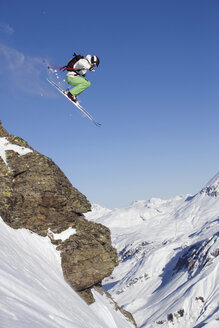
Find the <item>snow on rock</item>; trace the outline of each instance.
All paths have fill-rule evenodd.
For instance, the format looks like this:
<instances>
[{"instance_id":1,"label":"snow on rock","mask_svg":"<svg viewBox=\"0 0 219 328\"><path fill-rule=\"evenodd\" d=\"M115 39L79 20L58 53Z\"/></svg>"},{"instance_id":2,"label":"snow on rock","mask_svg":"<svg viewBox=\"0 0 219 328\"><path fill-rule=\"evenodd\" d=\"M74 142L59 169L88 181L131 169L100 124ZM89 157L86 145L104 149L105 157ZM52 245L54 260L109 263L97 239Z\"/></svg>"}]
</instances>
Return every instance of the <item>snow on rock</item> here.
<instances>
[{"instance_id":1,"label":"snow on rock","mask_svg":"<svg viewBox=\"0 0 219 328\"><path fill-rule=\"evenodd\" d=\"M112 307L101 296L95 295L97 298L94 308L87 305L69 285L65 282L62 271L60 256L48 237L42 237L25 229L14 230L4 223L0 217L0 326L3 328L76 328L129 328L134 327L122 317L116 311L112 311Z\"/></svg>"},{"instance_id":2,"label":"snow on rock","mask_svg":"<svg viewBox=\"0 0 219 328\"><path fill-rule=\"evenodd\" d=\"M8 141L6 137L0 137L0 155L10 171L10 168L7 162L7 158L6 153L7 150L12 150L17 153L21 156L22 156L30 152L32 152L32 150L27 148L16 145L9 142Z\"/></svg>"},{"instance_id":3,"label":"snow on rock","mask_svg":"<svg viewBox=\"0 0 219 328\"><path fill-rule=\"evenodd\" d=\"M219 175L218 173L201 191L194 196L189 195L176 197L169 200L154 198L148 201L135 201L128 208L116 209L98 216L96 211L94 217L89 212L89 219L104 224L111 229L113 245L118 249L120 264L115 269L112 275L104 280L103 287L110 292L119 305L131 312L140 328L170 327L183 328L216 327L219 319L219 313L218 309L219 297L218 281L219 271L219 202L218 193ZM103 212L99 209L99 213Z\"/></svg>"},{"instance_id":4,"label":"snow on rock","mask_svg":"<svg viewBox=\"0 0 219 328\"><path fill-rule=\"evenodd\" d=\"M51 229L48 229L48 234L46 234L54 240L59 240L59 239L63 241L64 241L70 237L72 235L76 233L76 229L75 229L71 227L70 227L64 231L60 233L53 233Z\"/></svg>"}]
</instances>

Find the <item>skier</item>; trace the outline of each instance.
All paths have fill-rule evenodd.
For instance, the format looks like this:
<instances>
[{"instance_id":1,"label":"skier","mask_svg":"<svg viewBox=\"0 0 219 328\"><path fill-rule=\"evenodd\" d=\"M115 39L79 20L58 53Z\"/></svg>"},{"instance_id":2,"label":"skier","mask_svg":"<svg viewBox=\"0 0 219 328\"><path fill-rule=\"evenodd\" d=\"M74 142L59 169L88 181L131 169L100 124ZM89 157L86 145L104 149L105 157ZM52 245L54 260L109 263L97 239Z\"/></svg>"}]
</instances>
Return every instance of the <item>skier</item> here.
<instances>
[{"instance_id":1,"label":"skier","mask_svg":"<svg viewBox=\"0 0 219 328\"><path fill-rule=\"evenodd\" d=\"M66 78L66 80L69 84L74 86L74 88L73 88L67 92L67 96L74 102L77 102L77 96L79 95L90 86L91 83L85 78L87 71L88 70L92 72L95 72L95 66L99 66L100 61L98 57L96 56L87 55L85 58L80 55L76 55L74 52L74 58L69 61L65 68L68 72Z\"/></svg>"}]
</instances>

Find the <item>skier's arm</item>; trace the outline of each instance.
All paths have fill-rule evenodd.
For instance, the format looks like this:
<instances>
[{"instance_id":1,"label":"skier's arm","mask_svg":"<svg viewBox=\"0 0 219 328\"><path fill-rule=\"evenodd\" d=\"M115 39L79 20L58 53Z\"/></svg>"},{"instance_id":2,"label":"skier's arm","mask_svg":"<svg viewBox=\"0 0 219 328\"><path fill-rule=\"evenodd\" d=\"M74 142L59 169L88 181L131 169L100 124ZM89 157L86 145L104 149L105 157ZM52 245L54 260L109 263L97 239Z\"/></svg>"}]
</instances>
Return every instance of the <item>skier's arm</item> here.
<instances>
[{"instance_id":1,"label":"skier's arm","mask_svg":"<svg viewBox=\"0 0 219 328\"><path fill-rule=\"evenodd\" d=\"M91 67L92 69L92 67L88 62L86 59L81 59L75 64L74 68L75 66L75 69L80 69L80 75L84 76L85 75L86 75L88 69L89 71Z\"/></svg>"}]
</instances>

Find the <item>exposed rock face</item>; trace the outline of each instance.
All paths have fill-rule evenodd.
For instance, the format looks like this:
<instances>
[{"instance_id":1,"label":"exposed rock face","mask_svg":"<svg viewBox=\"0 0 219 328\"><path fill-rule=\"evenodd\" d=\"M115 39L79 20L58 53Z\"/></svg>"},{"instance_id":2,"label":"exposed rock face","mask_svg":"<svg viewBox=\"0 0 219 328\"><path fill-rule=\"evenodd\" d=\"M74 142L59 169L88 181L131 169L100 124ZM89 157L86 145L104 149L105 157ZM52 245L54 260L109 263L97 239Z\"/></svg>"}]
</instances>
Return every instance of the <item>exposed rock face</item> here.
<instances>
[{"instance_id":1,"label":"exposed rock face","mask_svg":"<svg viewBox=\"0 0 219 328\"><path fill-rule=\"evenodd\" d=\"M22 139L9 134L0 124L0 138L5 159L1 150L0 163L0 214L4 221L13 228L26 228L43 236L47 236L49 228L53 233L60 233L71 227L76 228L76 233L63 242L61 240L55 241L51 241L57 244L57 248L61 253L63 271L65 278L73 288L81 293L89 304L93 301L92 295L90 291L91 287L101 282L103 278L110 275L117 264L118 266L117 252L111 245L110 233L109 229L100 224L93 223L86 220L82 214L90 211L91 205L84 195L74 188L60 169L56 166L52 160L34 150ZM25 150L22 155L18 152Z\"/></svg>"},{"instance_id":2,"label":"exposed rock face","mask_svg":"<svg viewBox=\"0 0 219 328\"><path fill-rule=\"evenodd\" d=\"M217 256L219 256L219 248L215 248L214 245L216 245L217 241L219 238L219 232L216 232L213 236L200 242L198 242L188 247L182 252L182 256L180 256L173 270L177 273L181 270L187 269L189 278L191 278L196 274L200 272L203 268L212 264Z\"/></svg>"},{"instance_id":3,"label":"exposed rock face","mask_svg":"<svg viewBox=\"0 0 219 328\"><path fill-rule=\"evenodd\" d=\"M109 229L99 224L88 222L85 218L83 223L82 220L77 228L78 233L72 236L56 248L62 251L61 253L63 265L62 265L64 274L68 276L68 280L75 290L79 291L91 287L99 282L105 277L110 275L117 264L117 256L116 252L112 247L110 243L110 233Z\"/></svg>"}]
</instances>

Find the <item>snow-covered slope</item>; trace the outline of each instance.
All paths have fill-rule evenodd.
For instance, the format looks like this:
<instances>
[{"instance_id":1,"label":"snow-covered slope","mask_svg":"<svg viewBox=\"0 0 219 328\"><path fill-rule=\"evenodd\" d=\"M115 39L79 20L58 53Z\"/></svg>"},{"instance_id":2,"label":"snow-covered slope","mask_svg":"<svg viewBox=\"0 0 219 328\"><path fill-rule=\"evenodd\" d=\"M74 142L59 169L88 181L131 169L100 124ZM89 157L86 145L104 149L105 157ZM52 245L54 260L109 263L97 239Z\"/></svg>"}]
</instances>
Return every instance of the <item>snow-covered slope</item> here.
<instances>
[{"instance_id":1,"label":"snow-covered slope","mask_svg":"<svg viewBox=\"0 0 219 328\"><path fill-rule=\"evenodd\" d=\"M218 289L219 259L219 173L198 193L194 196L179 196L169 200L163 200L154 198L148 201L137 201L126 208L111 211L102 209L95 206L94 211L88 214L87 218L106 225L111 229L113 242L119 253L120 264L114 271L112 276L104 280L104 288L110 292L118 303L133 314L140 328L165 327L184 327L188 328L219 327L219 293ZM98 218L98 209L100 213Z\"/></svg>"},{"instance_id":2,"label":"snow-covered slope","mask_svg":"<svg viewBox=\"0 0 219 328\"><path fill-rule=\"evenodd\" d=\"M61 262L59 254L48 238L41 237L25 229L14 230L5 224L0 217L0 327L3 328L107 328L122 328L133 327L120 313L115 311L107 299L95 292L96 301L93 305L89 306L78 296L64 280L61 267Z\"/></svg>"}]
</instances>

